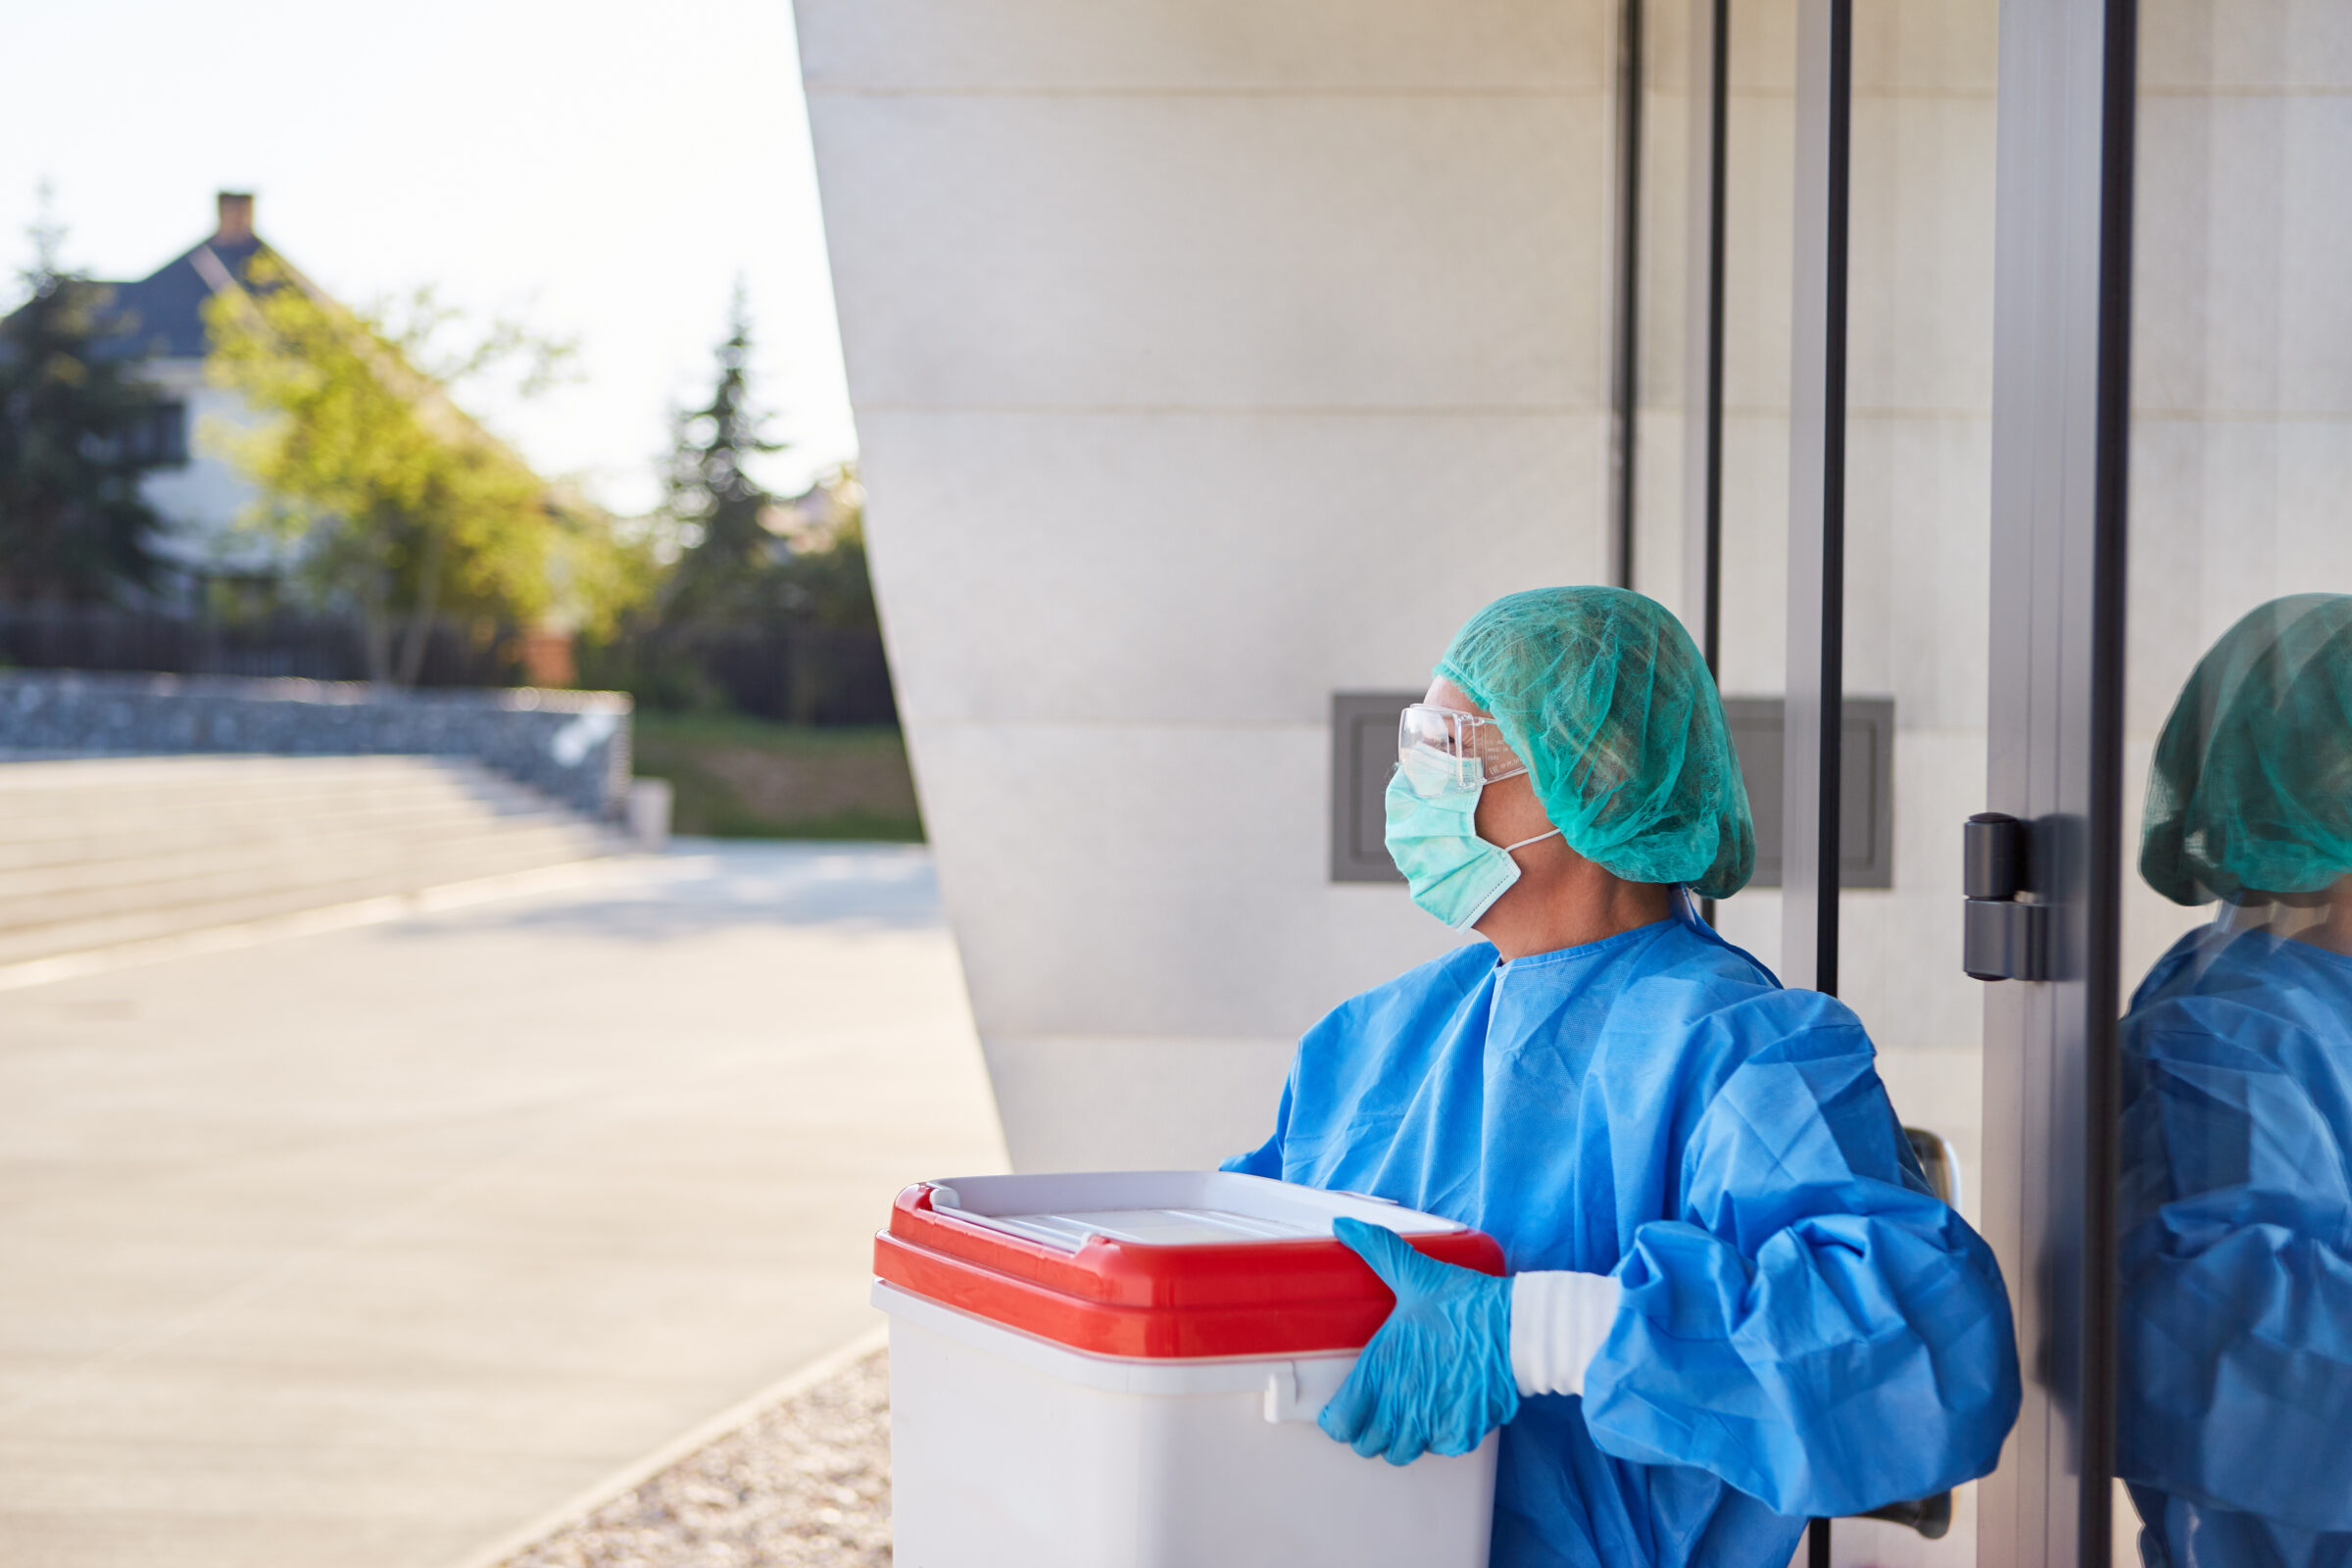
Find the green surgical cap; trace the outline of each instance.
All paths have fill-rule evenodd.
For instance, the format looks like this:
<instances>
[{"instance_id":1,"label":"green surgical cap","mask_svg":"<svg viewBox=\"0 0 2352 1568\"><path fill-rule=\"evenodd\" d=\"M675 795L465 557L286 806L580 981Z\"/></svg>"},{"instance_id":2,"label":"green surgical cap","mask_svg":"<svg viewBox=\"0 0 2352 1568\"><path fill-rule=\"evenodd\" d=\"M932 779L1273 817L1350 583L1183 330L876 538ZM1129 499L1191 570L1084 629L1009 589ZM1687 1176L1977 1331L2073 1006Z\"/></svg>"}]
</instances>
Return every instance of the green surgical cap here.
<instances>
[{"instance_id":1,"label":"green surgical cap","mask_svg":"<svg viewBox=\"0 0 2352 1568\"><path fill-rule=\"evenodd\" d=\"M1623 878L1649 883L1687 883L1702 897L1726 898L1745 885L1754 869L1753 834L1746 793L1713 680L1682 624L1659 604L1635 592L1609 587L1564 587L1517 593L1485 607L1458 631L1435 670L1490 712L1530 771L1537 797L1570 848Z\"/></svg>"},{"instance_id":2,"label":"green surgical cap","mask_svg":"<svg viewBox=\"0 0 2352 1568\"><path fill-rule=\"evenodd\" d=\"M2317 892L2352 870L2352 595L2305 594L2277 599L2250 612L2222 637L2196 666L2166 723L2154 753L2144 817L2139 869L2151 887L2179 905L2194 905L2250 894Z\"/></svg>"}]
</instances>

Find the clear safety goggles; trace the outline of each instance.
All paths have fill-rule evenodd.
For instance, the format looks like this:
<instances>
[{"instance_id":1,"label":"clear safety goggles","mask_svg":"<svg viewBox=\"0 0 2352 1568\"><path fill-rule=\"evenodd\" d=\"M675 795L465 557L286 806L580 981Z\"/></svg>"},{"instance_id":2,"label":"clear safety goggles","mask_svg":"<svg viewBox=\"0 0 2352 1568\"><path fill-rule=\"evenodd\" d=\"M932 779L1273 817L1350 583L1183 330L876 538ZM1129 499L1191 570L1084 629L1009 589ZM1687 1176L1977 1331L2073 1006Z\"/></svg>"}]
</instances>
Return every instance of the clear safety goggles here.
<instances>
[{"instance_id":1,"label":"clear safety goggles","mask_svg":"<svg viewBox=\"0 0 2352 1568\"><path fill-rule=\"evenodd\" d=\"M1461 784L1492 783L1528 771L1525 763L1510 750L1496 721L1476 714L1416 703L1401 710L1398 742L1399 762L1418 755L1425 763L1433 757L1449 766L1454 781Z\"/></svg>"}]
</instances>

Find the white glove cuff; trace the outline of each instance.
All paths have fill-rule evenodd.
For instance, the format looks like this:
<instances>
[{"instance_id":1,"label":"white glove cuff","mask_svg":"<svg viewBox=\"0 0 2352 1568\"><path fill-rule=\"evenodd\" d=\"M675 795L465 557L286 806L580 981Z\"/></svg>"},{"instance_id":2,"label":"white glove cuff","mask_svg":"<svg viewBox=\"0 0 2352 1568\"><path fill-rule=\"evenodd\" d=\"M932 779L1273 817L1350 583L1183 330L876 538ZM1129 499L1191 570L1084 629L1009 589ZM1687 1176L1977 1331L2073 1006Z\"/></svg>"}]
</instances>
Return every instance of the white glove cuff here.
<instances>
[{"instance_id":1,"label":"white glove cuff","mask_svg":"<svg viewBox=\"0 0 2352 1568\"><path fill-rule=\"evenodd\" d=\"M1612 1276L1569 1271L1537 1271L1513 1275L1509 1343L1510 1360L1520 1395L1583 1394L1585 1371L1613 1325L1621 1295L1620 1283Z\"/></svg>"}]
</instances>

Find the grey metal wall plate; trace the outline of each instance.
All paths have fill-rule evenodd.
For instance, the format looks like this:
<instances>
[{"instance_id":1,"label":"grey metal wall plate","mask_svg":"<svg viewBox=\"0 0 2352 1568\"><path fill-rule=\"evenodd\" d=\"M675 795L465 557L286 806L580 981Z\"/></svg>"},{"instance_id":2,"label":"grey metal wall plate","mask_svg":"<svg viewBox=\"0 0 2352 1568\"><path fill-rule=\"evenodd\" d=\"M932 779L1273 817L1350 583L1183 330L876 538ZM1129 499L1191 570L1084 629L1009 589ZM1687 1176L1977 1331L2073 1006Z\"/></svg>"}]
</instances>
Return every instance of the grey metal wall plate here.
<instances>
[{"instance_id":1,"label":"grey metal wall plate","mask_svg":"<svg viewBox=\"0 0 2352 1568\"><path fill-rule=\"evenodd\" d=\"M1890 698L1849 697L1844 700L1839 822L1840 886L1849 890L1892 887L1894 701ZM1748 792L1757 844L1756 869L1750 887L1782 886L1784 702L1779 698L1725 698L1723 705Z\"/></svg>"},{"instance_id":2,"label":"grey metal wall plate","mask_svg":"<svg viewBox=\"0 0 2352 1568\"><path fill-rule=\"evenodd\" d=\"M1401 882L1385 847L1384 792L1395 762L1397 713L1422 697L1420 692L1341 692L1332 698L1331 880L1335 882ZM1841 885L1848 889L1889 888L1892 884L1894 702L1891 698L1848 698L1844 705L1840 846ZM1750 886L1781 886L1783 703L1780 698L1731 698L1723 704L1747 789L1757 841L1757 869Z\"/></svg>"},{"instance_id":3,"label":"grey metal wall plate","mask_svg":"<svg viewBox=\"0 0 2352 1568\"><path fill-rule=\"evenodd\" d=\"M1422 699L1423 692L1341 692L1332 697L1331 881L1338 882L1403 882L1386 849L1384 794L1396 763L1398 715L1403 708Z\"/></svg>"}]
</instances>

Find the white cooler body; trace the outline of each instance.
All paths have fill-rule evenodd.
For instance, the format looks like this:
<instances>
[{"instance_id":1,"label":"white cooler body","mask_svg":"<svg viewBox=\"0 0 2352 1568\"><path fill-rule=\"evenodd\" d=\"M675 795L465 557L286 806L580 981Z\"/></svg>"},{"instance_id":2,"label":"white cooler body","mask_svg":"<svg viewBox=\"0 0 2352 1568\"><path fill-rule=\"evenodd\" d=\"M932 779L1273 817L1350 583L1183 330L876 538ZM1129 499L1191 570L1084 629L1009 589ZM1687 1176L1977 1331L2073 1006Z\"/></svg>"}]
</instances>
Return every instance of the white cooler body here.
<instances>
[{"instance_id":1,"label":"white cooler body","mask_svg":"<svg viewBox=\"0 0 2352 1568\"><path fill-rule=\"evenodd\" d=\"M906 1568L1483 1568L1488 1559L1497 1440L1493 1434L1469 1456L1425 1456L1402 1468L1358 1456L1314 1426L1314 1416L1353 1363L1354 1355L1239 1360L1132 1359L1080 1353L877 1282L873 1301L889 1314L895 1563Z\"/></svg>"}]
</instances>

